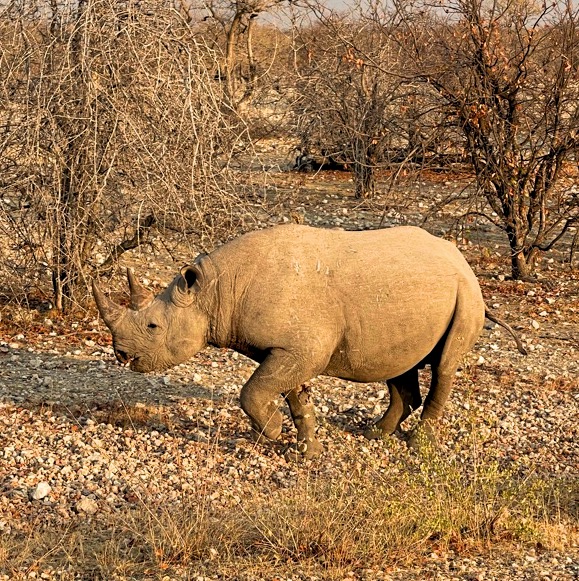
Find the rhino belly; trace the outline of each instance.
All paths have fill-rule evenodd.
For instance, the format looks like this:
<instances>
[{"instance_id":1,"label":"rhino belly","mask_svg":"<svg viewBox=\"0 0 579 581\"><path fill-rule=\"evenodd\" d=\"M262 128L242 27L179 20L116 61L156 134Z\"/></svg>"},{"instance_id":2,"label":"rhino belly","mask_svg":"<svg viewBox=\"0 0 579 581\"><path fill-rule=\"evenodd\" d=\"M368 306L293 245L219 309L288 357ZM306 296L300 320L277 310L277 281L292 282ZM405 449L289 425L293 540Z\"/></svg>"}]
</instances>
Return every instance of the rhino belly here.
<instances>
[{"instance_id":1,"label":"rhino belly","mask_svg":"<svg viewBox=\"0 0 579 581\"><path fill-rule=\"evenodd\" d=\"M386 321L382 324L375 320L364 325L348 329L332 356L324 374L349 380L363 382L381 381L398 376L424 361L445 335L451 322L454 309L449 308L446 312L435 318L413 316L409 314L405 319Z\"/></svg>"},{"instance_id":2,"label":"rhino belly","mask_svg":"<svg viewBox=\"0 0 579 581\"><path fill-rule=\"evenodd\" d=\"M400 375L424 361L436 346L437 340L420 349L409 351L400 347L387 345L378 353L370 353L366 356L361 355L359 351L337 350L333 355L324 373L326 375L352 381L367 383L386 380Z\"/></svg>"}]
</instances>

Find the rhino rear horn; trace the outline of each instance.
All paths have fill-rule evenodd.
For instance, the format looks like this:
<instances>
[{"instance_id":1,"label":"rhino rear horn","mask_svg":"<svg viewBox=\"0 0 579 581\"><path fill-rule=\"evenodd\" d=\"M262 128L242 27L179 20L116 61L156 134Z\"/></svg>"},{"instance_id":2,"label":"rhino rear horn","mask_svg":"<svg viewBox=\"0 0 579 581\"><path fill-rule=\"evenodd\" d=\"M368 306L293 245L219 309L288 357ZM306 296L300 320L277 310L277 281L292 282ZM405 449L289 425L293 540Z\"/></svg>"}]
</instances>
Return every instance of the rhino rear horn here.
<instances>
[{"instance_id":1,"label":"rhino rear horn","mask_svg":"<svg viewBox=\"0 0 579 581\"><path fill-rule=\"evenodd\" d=\"M134 275L131 269L127 267L127 275L130 291L130 309L137 311L150 305L153 300L154 296L149 290L144 287Z\"/></svg>"},{"instance_id":2,"label":"rhino rear horn","mask_svg":"<svg viewBox=\"0 0 579 581\"><path fill-rule=\"evenodd\" d=\"M93 279L92 286L93 294L98 310L106 325L112 330L113 328L124 315L126 311L126 308L116 304L112 300L108 299Z\"/></svg>"}]
</instances>

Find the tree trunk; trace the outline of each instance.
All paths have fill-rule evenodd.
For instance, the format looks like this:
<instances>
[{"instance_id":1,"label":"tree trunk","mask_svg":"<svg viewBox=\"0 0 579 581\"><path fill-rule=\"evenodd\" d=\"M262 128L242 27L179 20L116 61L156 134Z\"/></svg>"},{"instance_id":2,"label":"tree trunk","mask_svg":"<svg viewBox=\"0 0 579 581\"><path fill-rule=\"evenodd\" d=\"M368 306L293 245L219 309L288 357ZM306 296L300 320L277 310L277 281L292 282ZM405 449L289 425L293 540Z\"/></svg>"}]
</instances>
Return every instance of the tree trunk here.
<instances>
[{"instance_id":1,"label":"tree trunk","mask_svg":"<svg viewBox=\"0 0 579 581\"><path fill-rule=\"evenodd\" d=\"M373 166L367 163L355 162L354 167L355 195L356 199L367 199L372 198L375 192L375 175Z\"/></svg>"},{"instance_id":2,"label":"tree trunk","mask_svg":"<svg viewBox=\"0 0 579 581\"><path fill-rule=\"evenodd\" d=\"M513 228L507 228L507 235L509 239L509 243L511 250L511 272L513 280L532 280L535 275L536 264L539 252L538 248L534 247L528 248L524 247L524 237Z\"/></svg>"},{"instance_id":3,"label":"tree trunk","mask_svg":"<svg viewBox=\"0 0 579 581\"><path fill-rule=\"evenodd\" d=\"M534 266L525 255L524 251L514 252L511 257L512 275L513 280L529 280L533 278L534 272Z\"/></svg>"},{"instance_id":4,"label":"tree trunk","mask_svg":"<svg viewBox=\"0 0 579 581\"><path fill-rule=\"evenodd\" d=\"M375 147L365 138L360 138L356 140L354 151L354 164L353 164L355 188L355 197L359 199L368 199L372 198L375 192L375 170L376 160Z\"/></svg>"},{"instance_id":5,"label":"tree trunk","mask_svg":"<svg viewBox=\"0 0 579 581\"><path fill-rule=\"evenodd\" d=\"M55 308L59 311L64 312L69 311L75 300L75 292L79 282L81 265L75 260L75 251L84 239L78 232L78 193L74 191L73 166L79 168L78 159L82 154L74 144L74 140L71 140L64 161L65 165L61 179L61 202L57 211L59 215L55 217L58 233L54 250L55 260L52 276L53 290L55 302Z\"/></svg>"},{"instance_id":6,"label":"tree trunk","mask_svg":"<svg viewBox=\"0 0 579 581\"><path fill-rule=\"evenodd\" d=\"M89 113L89 100L84 75L83 50L82 46L86 32L86 24L84 14L87 7L87 0L78 0L75 28L72 34L69 47L71 68L70 74L72 78L76 79L77 93L68 113L70 118L62 120L61 129L68 143L63 149L62 170L60 181L60 200L56 211L55 222L57 230L54 252L55 259L52 275L52 279L55 307L58 311L65 312L69 311L76 301L82 270L82 265L79 260L80 248L86 241L86 227L81 222L80 215L82 203L80 195L87 164L85 150L84 135L88 128L85 118Z\"/></svg>"},{"instance_id":7,"label":"tree trunk","mask_svg":"<svg viewBox=\"0 0 579 581\"><path fill-rule=\"evenodd\" d=\"M236 12L236 13L227 32L226 45L225 70L227 94L231 105L235 110L236 106L235 97L237 90L237 80L235 77L236 53L236 46L239 30L241 24L242 12Z\"/></svg>"}]
</instances>

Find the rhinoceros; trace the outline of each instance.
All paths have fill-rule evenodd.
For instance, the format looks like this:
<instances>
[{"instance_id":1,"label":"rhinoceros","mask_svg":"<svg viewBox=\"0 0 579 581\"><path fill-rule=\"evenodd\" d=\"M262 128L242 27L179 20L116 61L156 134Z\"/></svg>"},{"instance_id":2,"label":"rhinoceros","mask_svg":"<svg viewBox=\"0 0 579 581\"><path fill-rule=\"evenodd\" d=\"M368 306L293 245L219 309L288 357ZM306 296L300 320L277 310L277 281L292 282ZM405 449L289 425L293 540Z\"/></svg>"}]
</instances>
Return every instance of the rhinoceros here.
<instances>
[{"instance_id":1,"label":"rhinoceros","mask_svg":"<svg viewBox=\"0 0 579 581\"><path fill-rule=\"evenodd\" d=\"M183 267L167 288L156 297L140 284L129 269L130 308L120 306L108 299L93 281L93 292L100 314L111 331L117 360L138 372L160 371L187 361L207 344L230 348L260 363L240 392L240 405L250 419L254 436L261 441L277 440L282 428L282 416L274 401L283 393L297 431L297 456L310 458L324 449L316 437L315 411L306 383L315 376L326 375L358 382L386 381L390 393L389 408L364 434L369 438L387 437L395 432L403 421L422 404L417 371L429 364L433 376L418 425L431 437L434 423L441 416L458 367L481 333L485 316L506 328L513 336L521 353L525 350L511 328L487 311L476 276L456 246L417 227L397 227L368 231L339 231L289 224L249 233L196 258L193 264Z\"/></svg>"}]
</instances>

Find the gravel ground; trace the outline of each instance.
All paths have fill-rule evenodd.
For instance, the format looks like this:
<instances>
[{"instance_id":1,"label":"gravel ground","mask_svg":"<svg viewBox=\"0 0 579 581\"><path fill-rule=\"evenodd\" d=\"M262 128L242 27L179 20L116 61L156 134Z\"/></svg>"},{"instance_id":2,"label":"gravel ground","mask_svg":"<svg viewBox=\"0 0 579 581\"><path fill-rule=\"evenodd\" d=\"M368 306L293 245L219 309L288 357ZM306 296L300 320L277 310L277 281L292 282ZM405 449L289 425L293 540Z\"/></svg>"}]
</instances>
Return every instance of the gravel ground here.
<instances>
[{"instance_id":1,"label":"gravel ground","mask_svg":"<svg viewBox=\"0 0 579 581\"><path fill-rule=\"evenodd\" d=\"M359 435L363 426L386 409L388 396L384 384L358 385L329 378L318 378L311 383L320 417L320 438L327 450L322 460L306 465L289 464L275 451L256 446L249 440L248 424L238 405L239 390L255 364L228 350L207 349L190 362L163 374L138 375L116 364L102 323L95 320L69 329L44 319L37 333L5 335L0 342L0 531L5 537L105 519L142 501L165 503L176 502L203 487L214 506L234 506L259 484L265 492L290 487L307 473L334 475L352 469L352 456L386 467L392 455L408 454L403 443L368 442ZM536 474L576 481L579 474L579 275L552 265L553 272L543 282L518 284L494 275L499 258L481 254L475 247L464 247L472 262L476 262L487 303L516 329L530 350L527 358L520 357L508 335L499 328L487 328L459 375L441 427L444 449L450 458L461 458L469 446L469 436L475 429L487 455L523 474ZM564 580L579 579L579 549L576 538L560 540L567 548L558 551L530 545L520 549L491 549L483 554L434 553L414 565L395 566L385 571L357 569L343 579L374 580ZM205 563L174 578L255 580L273 579L253 570L225 573ZM40 566L21 571L20 578L89 579L80 572L60 573ZM324 579L297 568L279 581ZM152 263L146 265L146 274L169 282L165 267L160 276ZM287 429L283 437L290 442L293 433Z\"/></svg>"}]
</instances>

